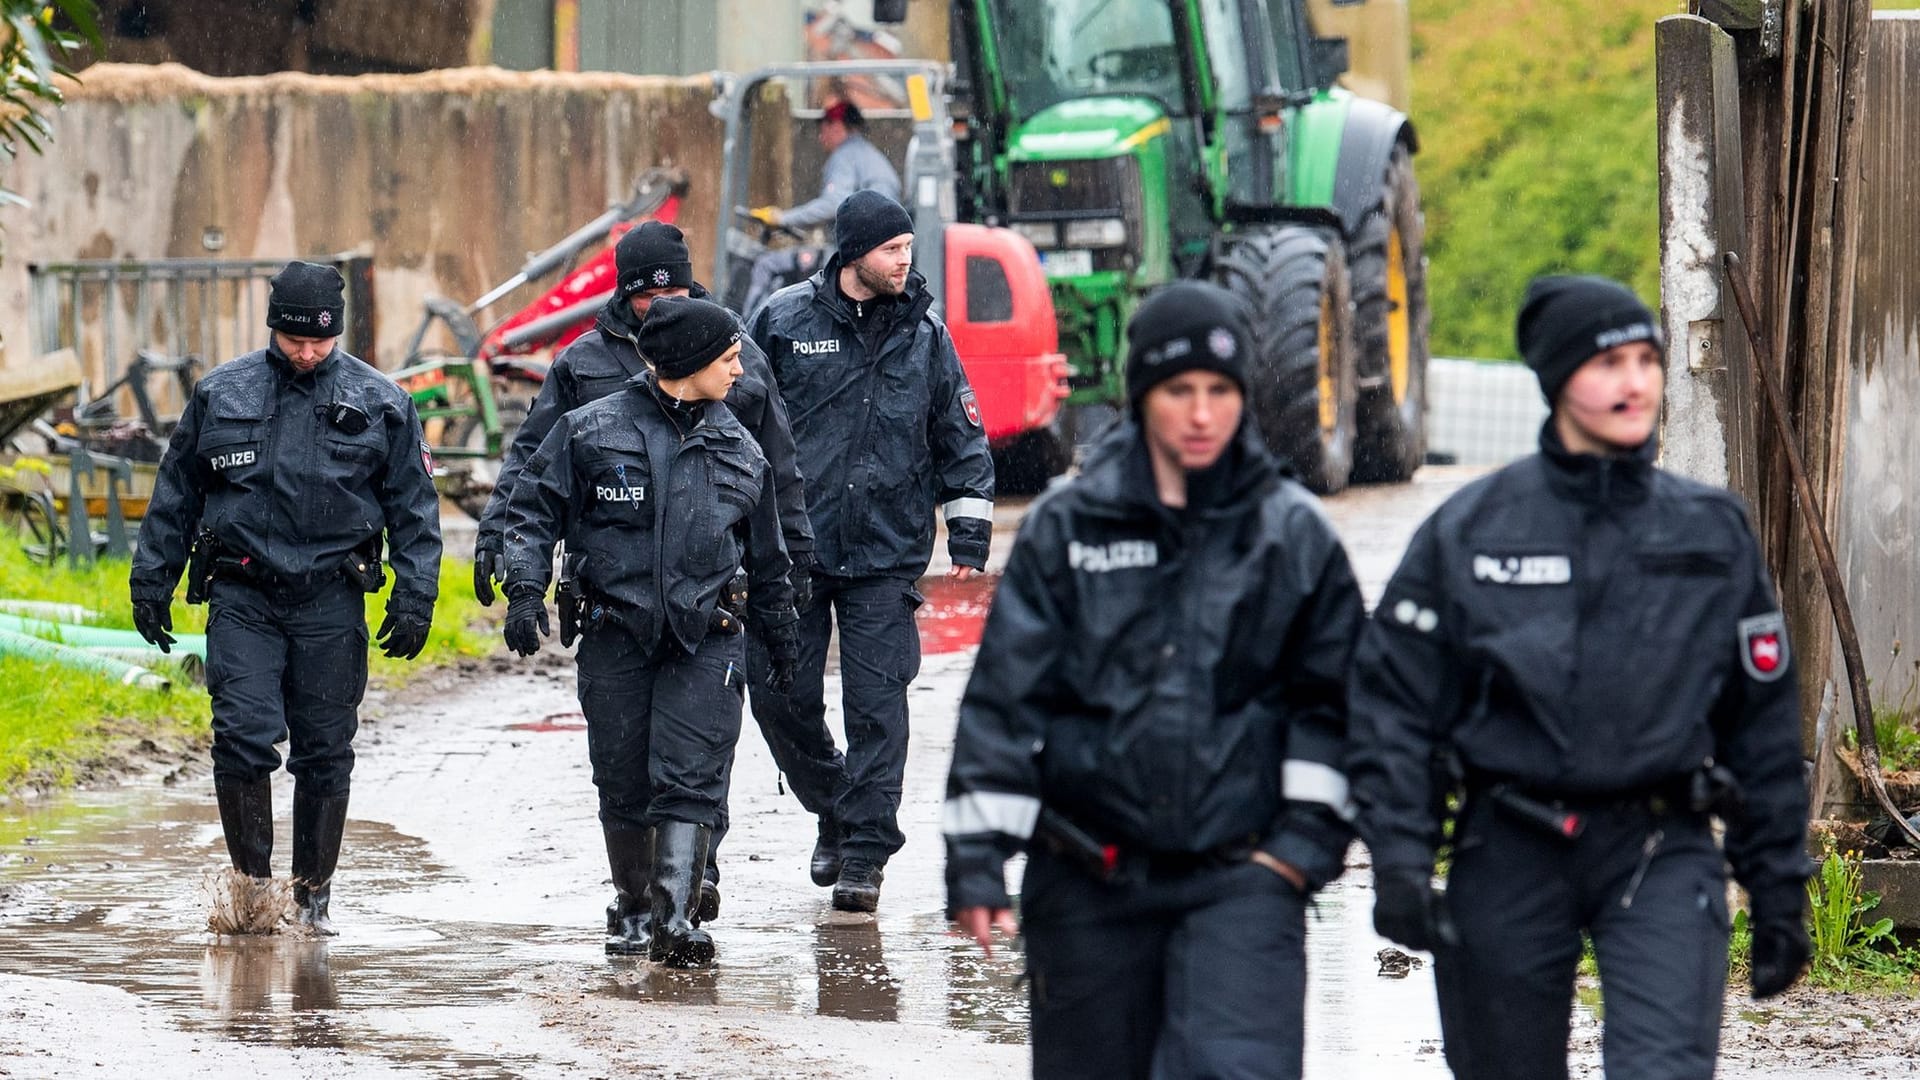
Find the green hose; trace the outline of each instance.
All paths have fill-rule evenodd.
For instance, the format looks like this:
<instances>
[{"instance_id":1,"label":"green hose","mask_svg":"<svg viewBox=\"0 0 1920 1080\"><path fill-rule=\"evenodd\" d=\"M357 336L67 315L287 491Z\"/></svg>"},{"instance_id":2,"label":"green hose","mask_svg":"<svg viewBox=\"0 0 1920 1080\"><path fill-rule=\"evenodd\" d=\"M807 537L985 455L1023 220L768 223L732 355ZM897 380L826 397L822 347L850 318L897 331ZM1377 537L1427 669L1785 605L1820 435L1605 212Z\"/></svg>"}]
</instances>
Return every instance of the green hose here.
<instances>
[{"instance_id":1,"label":"green hose","mask_svg":"<svg viewBox=\"0 0 1920 1080\"><path fill-rule=\"evenodd\" d=\"M0 629L0 655L13 655L60 664L67 667L97 672L114 678L122 684L148 689L165 690L170 688L171 682L166 676L125 661L6 629Z\"/></svg>"},{"instance_id":2,"label":"green hose","mask_svg":"<svg viewBox=\"0 0 1920 1080\"><path fill-rule=\"evenodd\" d=\"M0 630L56 641L62 644L83 648L91 647L147 649L153 648L134 630L79 626L0 613ZM178 634L172 651L191 653L204 661L206 657L206 640L204 634Z\"/></svg>"}]
</instances>

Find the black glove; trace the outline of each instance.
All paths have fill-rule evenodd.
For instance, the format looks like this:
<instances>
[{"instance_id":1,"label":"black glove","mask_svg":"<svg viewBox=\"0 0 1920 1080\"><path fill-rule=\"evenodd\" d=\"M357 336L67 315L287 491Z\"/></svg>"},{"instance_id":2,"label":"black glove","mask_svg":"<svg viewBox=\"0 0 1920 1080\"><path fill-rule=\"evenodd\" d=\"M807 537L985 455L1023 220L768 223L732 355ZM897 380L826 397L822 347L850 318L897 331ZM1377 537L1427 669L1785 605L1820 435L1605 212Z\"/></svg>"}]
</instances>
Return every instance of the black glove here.
<instances>
[{"instance_id":1,"label":"black glove","mask_svg":"<svg viewBox=\"0 0 1920 1080\"><path fill-rule=\"evenodd\" d=\"M1785 992L1799 977L1811 956L1811 945L1804 921L1796 913L1789 917L1756 918L1751 924L1751 951L1750 980L1753 1000L1763 1000Z\"/></svg>"},{"instance_id":2,"label":"black glove","mask_svg":"<svg viewBox=\"0 0 1920 1080\"><path fill-rule=\"evenodd\" d=\"M768 688L783 696L791 692L796 679L800 653L800 645L796 623L770 630L765 636L769 660L769 671L765 681Z\"/></svg>"},{"instance_id":3,"label":"black glove","mask_svg":"<svg viewBox=\"0 0 1920 1080\"><path fill-rule=\"evenodd\" d=\"M475 596L483 606L491 606L495 599L494 580L503 581L504 561L501 538L496 534L483 531L477 539L474 558L473 579Z\"/></svg>"},{"instance_id":4,"label":"black glove","mask_svg":"<svg viewBox=\"0 0 1920 1080\"><path fill-rule=\"evenodd\" d=\"M1457 935L1432 886L1430 873L1422 869L1376 867L1374 925L1380 935L1410 949L1430 952L1436 944L1450 946L1458 944Z\"/></svg>"},{"instance_id":5,"label":"black glove","mask_svg":"<svg viewBox=\"0 0 1920 1080\"><path fill-rule=\"evenodd\" d=\"M416 658L425 646L431 625L431 616L424 616L413 610L396 610L390 601L383 621L376 635L376 640L382 644L384 656L409 660Z\"/></svg>"},{"instance_id":6,"label":"black glove","mask_svg":"<svg viewBox=\"0 0 1920 1080\"><path fill-rule=\"evenodd\" d=\"M154 601L133 601L133 618L137 632L149 643L159 648L163 654L170 653L170 646L176 642L169 632L172 628L170 602Z\"/></svg>"},{"instance_id":7,"label":"black glove","mask_svg":"<svg viewBox=\"0 0 1920 1080\"><path fill-rule=\"evenodd\" d=\"M812 569L814 565L811 556L803 556L794 560L788 577L793 591L796 610L804 612L812 607L814 594Z\"/></svg>"},{"instance_id":8,"label":"black glove","mask_svg":"<svg viewBox=\"0 0 1920 1080\"><path fill-rule=\"evenodd\" d=\"M541 648L541 637L550 636L551 631L543 592L531 586L522 586L510 594L504 635L506 643L511 650L522 656L530 656Z\"/></svg>"}]
</instances>

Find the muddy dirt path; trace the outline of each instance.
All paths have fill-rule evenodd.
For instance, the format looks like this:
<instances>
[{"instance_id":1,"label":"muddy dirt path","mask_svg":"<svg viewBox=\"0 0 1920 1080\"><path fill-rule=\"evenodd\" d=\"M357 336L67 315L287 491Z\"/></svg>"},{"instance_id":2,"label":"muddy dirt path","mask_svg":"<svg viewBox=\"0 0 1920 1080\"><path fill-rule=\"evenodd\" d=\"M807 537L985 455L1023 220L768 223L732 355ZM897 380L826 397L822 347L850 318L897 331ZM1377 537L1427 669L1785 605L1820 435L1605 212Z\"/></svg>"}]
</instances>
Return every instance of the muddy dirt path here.
<instances>
[{"instance_id":1,"label":"muddy dirt path","mask_svg":"<svg viewBox=\"0 0 1920 1080\"><path fill-rule=\"evenodd\" d=\"M200 879L226 862L206 775L84 792L0 812L0 1077L65 1077L128 1069L148 1077L260 1074L325 1077L452 1074L477 1077L999 1077L1025 1074L1025 1004L1017 949L987 959L944 931L938 816L957 703L989 592L930 580L922 627L929 654L912 694L915 728L902 820L909 843L890 865L878 917L837 914L804 874L813 822L786 793L750 720L734 772L734 829L722 852L724 901L715 971L684 974L602 954L599 912L610 894L569 660L555 648L527 663L493 660L369 702L334 910L337 940L217 939L207 933ZM1309 1077L1443 1077L1429 970L1394 979L1379 976L1363 850L1355 848L1356 868L1322 895L1310 933ZM1734 1004L1726 1077L1856 1076L1864 1036L1894 1071L1920 1047L1891 1010L1867 1000L1831 1022L1792 1016L1798 1003L1757 1013ZM1370 598L1377 595L1413 527L1471 473L1429 469L1417 484L1356 492L1328 502ZM1583 1007L1577 1020L1578 1071L1599 1075L1594 1020ZM280 867L285 865L290 784L278 782ZM999 555L1010 541L1018 507L1004 508Z\"/></svg>"}]
</instances>

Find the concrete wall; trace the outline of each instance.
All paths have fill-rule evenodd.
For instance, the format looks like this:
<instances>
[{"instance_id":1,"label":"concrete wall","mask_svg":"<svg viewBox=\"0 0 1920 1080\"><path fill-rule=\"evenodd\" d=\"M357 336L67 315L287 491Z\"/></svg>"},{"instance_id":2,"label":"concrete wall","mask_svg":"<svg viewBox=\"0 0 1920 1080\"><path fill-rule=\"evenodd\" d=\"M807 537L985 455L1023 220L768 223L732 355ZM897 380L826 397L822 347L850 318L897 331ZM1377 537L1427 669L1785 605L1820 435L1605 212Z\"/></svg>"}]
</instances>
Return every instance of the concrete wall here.
<instances>
[{"instance_id":1,"label":"concrete wall","mask_svg":"<svg viewBox=\"0 0 1920 1080\"><path fill-rule=\"evenodd\" d=\"M1898 702L1920 673L1920 507L1920 209L1920 176L1911 165L1920 154L1920 105L1912 91L1920 82L1920 13L1877 13L1870 36L1868 87L1861 114L1866 118L1864 170L1845 466L1837 554L1846 578L1876 705Z\"/></svg>"},{"instance_id":2,"label":"concrete wall","mask_svg":"<svg viewBox=\"0 0 1920 1080\"><path fill-rule=\"evenodd\" d=\"M295 74L215 80L176 66L95 65L71 94L46 157L20 156L10 168L7 184L33 202L31 208L0 211L8 251L0 267L0 326L16 364L27 349L27 263L82 258L201 257L206 229L224 233L223 257L290 257L367 248L375 258L380 360L392 367L428 293L469 300L512 273L530 252L549 245L599 213L645 167L670 163L687 169L693 185L679 222L696 244L696 271L706 276L721 152L721 124L706 111L713 92L707 80L477 69L347 78ZM494 310L503 314L537 294L527 288Z\"/></svg>"}]
</instances>

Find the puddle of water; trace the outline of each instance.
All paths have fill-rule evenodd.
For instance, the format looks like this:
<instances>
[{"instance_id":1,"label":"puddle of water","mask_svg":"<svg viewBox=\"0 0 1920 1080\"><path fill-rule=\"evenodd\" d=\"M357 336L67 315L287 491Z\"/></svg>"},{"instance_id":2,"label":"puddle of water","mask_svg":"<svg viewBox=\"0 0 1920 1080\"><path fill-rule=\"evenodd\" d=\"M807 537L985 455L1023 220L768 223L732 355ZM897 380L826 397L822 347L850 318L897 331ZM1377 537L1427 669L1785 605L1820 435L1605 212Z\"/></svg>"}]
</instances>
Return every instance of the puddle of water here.
<instances>
[{"instance_id":1,"label":"puddle of water","mask_svg":"<svg viewBox=\"0 0 1920 1080\"><path fill-rule=\"evenodd\" d=\"M361 906L366 895L441 871L421 845L376 823L351 821L345 838L352 860L351 886L335 898L334 915L352 927L352 938L218 937L207 933L203 877L226 861L214 801L153 786L77 795L15 815L5 823L17 835L24 827L44 842L30 848L40 860L0 865L0 971L113 985L159 1006L186 1029L276 1047L354 1051L433 1070L458 1068L477 1076L518 1076L538 1059L511 1054L477 1055L453 1049L430 1027L400 1034L381 1030L382 1014L435 1006L488 1004L514 992L514 969L537 962L514 942L502 942L498 927L426 926L385 919ZM276 848L285 853L290 819L282 805Z\"/></svg>"},{"instance_id":2,"label":"puddle of water","mask_svg":"<svg viewBox=\"0 0 1920 1080\"><path fill-rule=\"evenodd\" d=\"M959 581L942 576L923 578L916 586L927 600L916 612L916 621L924 654L937 654L963 651L979 644L994 590L1000 579L999 574L977 574L964 581Z\"/></svg>"}]
</instances>

